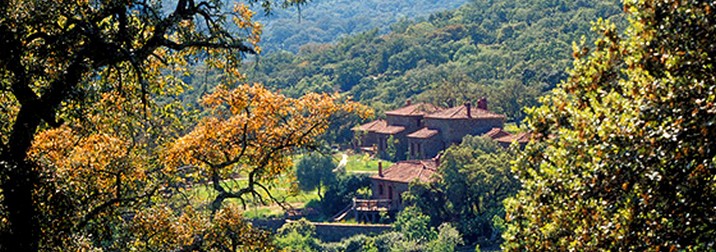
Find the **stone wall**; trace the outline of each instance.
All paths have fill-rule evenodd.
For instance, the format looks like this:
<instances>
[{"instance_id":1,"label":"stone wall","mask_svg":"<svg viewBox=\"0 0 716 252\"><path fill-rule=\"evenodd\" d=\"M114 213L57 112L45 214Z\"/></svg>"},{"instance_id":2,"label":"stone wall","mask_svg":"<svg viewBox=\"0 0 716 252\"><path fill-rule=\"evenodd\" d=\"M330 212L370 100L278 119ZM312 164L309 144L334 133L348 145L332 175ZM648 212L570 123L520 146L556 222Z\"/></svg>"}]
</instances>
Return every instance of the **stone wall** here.
<instances>
[{"instance_id":1,"label":"stone wall","mask_svg":"<svg viewBox=\"0 0 716 252\"><path fill-rule=\"evenodd\" d=\"M409 133L411 133L421 128L422 128L422 116L404 116L386 115L386 120L389 124L390 125L399 125L405 127L405 131Z\"/></svg>"},{"instance_id":2,"label":"stone wall","mask_svg":"<svg viewBox=\"0 0 716 252\"><path fill-rule=\"evenodd\" d=\"M358 234L375 235L391 230L393 226L384 224L356 224L334 223L327 223L311 222L315 227L317 238L324 242L336 242L341 240ZM255 219L250 221L253 226L267 230L268 230L274 233L284 224L293 220L281 219Z\"/></svg>"},{"instance_id":3,"label":"stone wall","mask_svg":"<svg viewBox=\"0 0 716 252\"><path fill-rule=\"evenodd\" d=\"M368 236L376 235L391 230L393 226L382 224L353 224L331 223L313 223L316 228L316 234L321 241L328 242L336 242L354 235L361 234L370 235Z\"/></svg>"},{"instance_id":4,"label":"stone wall","mask_svg":"<svg viewBox=\"0 0 716 252\"><path fill-rule=\"evenodd\" d=\"M376 179L371 179L371 190L373 194L371 199L391 199L391 210L396 209L402 209L402 193L409 189L409 185L406 183ZM381 185L383 189L383 195L380 194L380 189ZM392 192L392 198L390 194L391 194Z\"/></svg>"},{"instance_id":5,"label":"stone wall","mask_svg":"<svg viewBox=\"0 0 716 252\"><path fill-rule=\"evenodd\" d=\"M407 138L408 131L405 130L392 136L394 141L396 141L394 145L395 149L395 154L396 160L405 160L406 156L406 153L408 149ZM377 138L379 142L382 142L382 144L378 144L378 153L382 153L386 151L388 145L387 141L391 135L385 134L377 134Z\"/></svg>"},{"instance_id":6,"label":"stone wall","mask_svg":"<svg viewBox=\"0 0 716 252\"><path fill-rule=\"evenodd\" d=\"M286 219L284 218L273 218L269 219L253 219L249 220L249 224L250 223L255 227L270 231L274 233L284 224L286 223Z\"/></svg>"},{"instance_id":7,"label":"stone wall","mask_svg":"<svg viewBox=\"0 0 716 252\"><path fill-rule=\"evenodd\" d=\"M461 142L463 137L467 135L481 135L487 132L493 128L502 128L504 125L504 120L499 118L493 119L479 119L475 118L471 119L451 119L447 120L443 119L437 119L427 118L425 121L425 126L440 130L441 136L444 142L448 145L451 143L457 143Z\"/></svg>"},{"instance_id":8,"label":"stone wall","mask_svg":"<svg viewBox=\"0 0 716 252\"><path fill-rule=\"evenodd\" d=\"M417 138L408 138L409 146L409 152L412 156L411 159L426 159L435 157L438 153L446 148L445 143L440 140L440 135L437 135L427 139ZM412 151L411 148L415 147L415 144L419 144L419 151Z\"/></svg>"}]
</instances>

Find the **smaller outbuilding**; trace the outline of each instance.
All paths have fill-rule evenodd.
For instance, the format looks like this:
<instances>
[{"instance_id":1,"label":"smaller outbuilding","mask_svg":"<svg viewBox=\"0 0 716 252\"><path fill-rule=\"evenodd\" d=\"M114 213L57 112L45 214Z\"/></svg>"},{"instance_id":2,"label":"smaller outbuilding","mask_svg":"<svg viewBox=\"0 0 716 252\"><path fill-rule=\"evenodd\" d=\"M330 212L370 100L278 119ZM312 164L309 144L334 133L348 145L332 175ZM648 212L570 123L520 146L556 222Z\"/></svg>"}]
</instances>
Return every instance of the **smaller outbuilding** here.
<instances>
[{"instance_id":1,"label":"smaller outbuilding","mask_svg":"<svg viewBox=\"0 0 716 252\"><path fill-rule=\"evenodd\" d=\"M400 161L383 170L382 163L379 163L379 172L371 177L372 200L390 200L389 211L399 210L404 207L402 197L402 193L408 191L410 182L417 181L424 183L428 183L433 181L437 178L436 172L439 165L439 158L432 159Z\"/></svg>"}]
</instances>

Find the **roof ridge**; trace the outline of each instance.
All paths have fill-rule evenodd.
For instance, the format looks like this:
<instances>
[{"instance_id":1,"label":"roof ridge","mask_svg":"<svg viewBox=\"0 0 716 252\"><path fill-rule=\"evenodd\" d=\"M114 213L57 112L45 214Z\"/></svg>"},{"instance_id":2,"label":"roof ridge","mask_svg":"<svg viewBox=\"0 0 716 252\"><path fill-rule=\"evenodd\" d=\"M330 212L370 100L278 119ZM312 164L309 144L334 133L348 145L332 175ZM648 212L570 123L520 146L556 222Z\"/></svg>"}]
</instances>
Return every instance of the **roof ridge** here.
<instances>
[{"instance_id":1,"label":"roof ridge","mask_svg":"<svg viewBox=\"0 0 716 252\"><path fill-rule=\"evenodd\" d=\"M463 107L465 107L464 105L462 106L457 107L457 109L455 111L450 117L453 117L459 113Z\"/></svg>"},{"instance_id":2,"label":"roof ridge","mask_svg":"<svg viewBox=\"0 0 716 252\"><path fill-rule=\"evenodd\" d=\"M425 164L423 164L423 168L419 170L421 171L418 172L418 174L416 178L418 180L420 180L420 176L421 177L423 172L425 169Z\"/></svg>"}]
</instances>

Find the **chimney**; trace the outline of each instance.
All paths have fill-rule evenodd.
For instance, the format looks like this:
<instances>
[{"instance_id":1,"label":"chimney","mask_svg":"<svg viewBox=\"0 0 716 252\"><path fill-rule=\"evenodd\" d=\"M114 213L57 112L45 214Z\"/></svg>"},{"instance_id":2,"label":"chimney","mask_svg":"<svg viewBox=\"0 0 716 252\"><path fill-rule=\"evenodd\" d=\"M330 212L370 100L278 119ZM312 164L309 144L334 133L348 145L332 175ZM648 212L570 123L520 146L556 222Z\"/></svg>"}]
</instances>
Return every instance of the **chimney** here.
<instances>
[{"instance_id":1,"label":"chimney","mask_svg":"<svg viewBox=\"0 0 716 252\"><path fill-rule=\"evenodd\" d=\"M478 102L478 108L480 109L487 110L488 108L487 99L484 97L482 97Z\"/></svg>"},{"instance_id":2,"label":"chimney","mask_svg":"<svg viewBox=\"0 0 716 252\"><path fill-rule=\"evenodd\" d=\"M472 118L471 113L471 103L469 102L465 102L467 103L464 103L465 108L466 106L467 116L468 118Z\"/></svg>"},{"instance_id":3,"label":"chimney","mask_svg":"<svg viewBox=\"0 0 716 252\"><path fill-rule=\"evenodd\" d=\"M440 166L441 153L438 153L435 158L436 168Z\"/></svg>"},{"instance_id":4,"label":"chimney","mask_svg":"<svg viewBox=\"0 0 716 252\"><path fill-rule=\"evenodd\" d=\"M383 171L382 162L380 161L378 162L378 166L379 176L382 177L383 177Z\"/></svg>"},{"instance_id":5,"label":"chimney","mask_svg":"<svg viewBox=\"0 0 716 252\"><path fill-rule=\"evenodd\" d=\"M411 104L411 99L407 99L406 102L406 106L410 106Z\"/></svg>"}]
</instances>

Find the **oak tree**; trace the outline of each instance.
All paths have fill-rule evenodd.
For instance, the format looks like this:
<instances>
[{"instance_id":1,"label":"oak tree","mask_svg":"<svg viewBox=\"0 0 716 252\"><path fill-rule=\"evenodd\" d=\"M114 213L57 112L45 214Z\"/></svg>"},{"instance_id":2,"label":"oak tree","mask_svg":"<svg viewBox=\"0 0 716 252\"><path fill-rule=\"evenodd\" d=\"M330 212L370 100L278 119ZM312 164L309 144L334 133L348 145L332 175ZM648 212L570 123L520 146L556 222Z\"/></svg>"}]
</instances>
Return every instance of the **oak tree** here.
<instances>
[{"instance_id":1,"label":"oak tree","mask_svg":"<svg viewBox=\"0 0 716 252\"><path fill-rule=\"evenodd\" d=\"M236 67L243 54L260 52L258 44L261 26L251 20L253 13L246 5L238 4L229 12L222 1L177 0L173 6L163 6L161 1L133 0L91 1L11 1L0 1L0 119L0 185L2 191L2 249L10 251L31 251L60 244L53 241L53 237L73 237L72 232L103 222L93 220L119 205L147 198L162 187L145 181L151 172L159 168L159 162L151 162L157 153L152 150L164 141L162 130L173 120L161 115L173 109L170 101L158 107L152 100L179 92L183 87L180 79L188 60L204 60L206 64L223 70L227 79L239 77ZM252 4L258 3L267 11L276 5L289 6L306 2L302 0L248 0ZM163 123L150 121L139 122L129 118L150 118L155 116ZM104 100L116 106L97 105L104 110L94 110L95 102ZM69 212L68 224L61 218Z\"/></svg>"},{"instance_id":2,"label":"oak tree","mask_svg":"<svg viewBox=\"0 0 716 252\"><path fill-rule=\"evenodd\" d=\"M245 207L248 196L263 201L262 193L276 202L281 202L273 198L267 185L293 167L291 156L302 149L314 149L318 147L317 137L326 131L332 120L355 113L367 117L369 112L364 106L354 102L346 101L339 96L326 94L308 94L298 98L291 98L271 92L260 85L249 85L245 84L230 90L220 85L215 92L205 97L203 103L208 106L212 116L205 117L192 131L168 145L163 154L163 163L170 169L189 167L187 175L197 178L207 178L217 194L210 206L212 211L219 211L225 199L239 199ZM246 182L227 185L223 181L237 179Z\"/></svg>"},{"instance_id":3,"label":"oak tree","mask_svg":"<svg viewBox=\"0 0 716 252\"><path fill-rule=\"evenodd\" d=\"M595 44L592 52L581 45L575 45L575 63L570 78L541 100L542 106L530 111L528 125L544 137L541 142L531 143L514 167L523 185L523 190L506 203L508 227L505 237L505 250L627 250L631 251L690 250L697 251L713 249L716 238L716 184L714 180L716 173L716 127L716 77L715 64L716 4L712 1L624 1L624 10L628 13L630 25L622 37L613 24L601 20L595 23L595 30L603 35Z\"/></svg>"}]
</instances>

